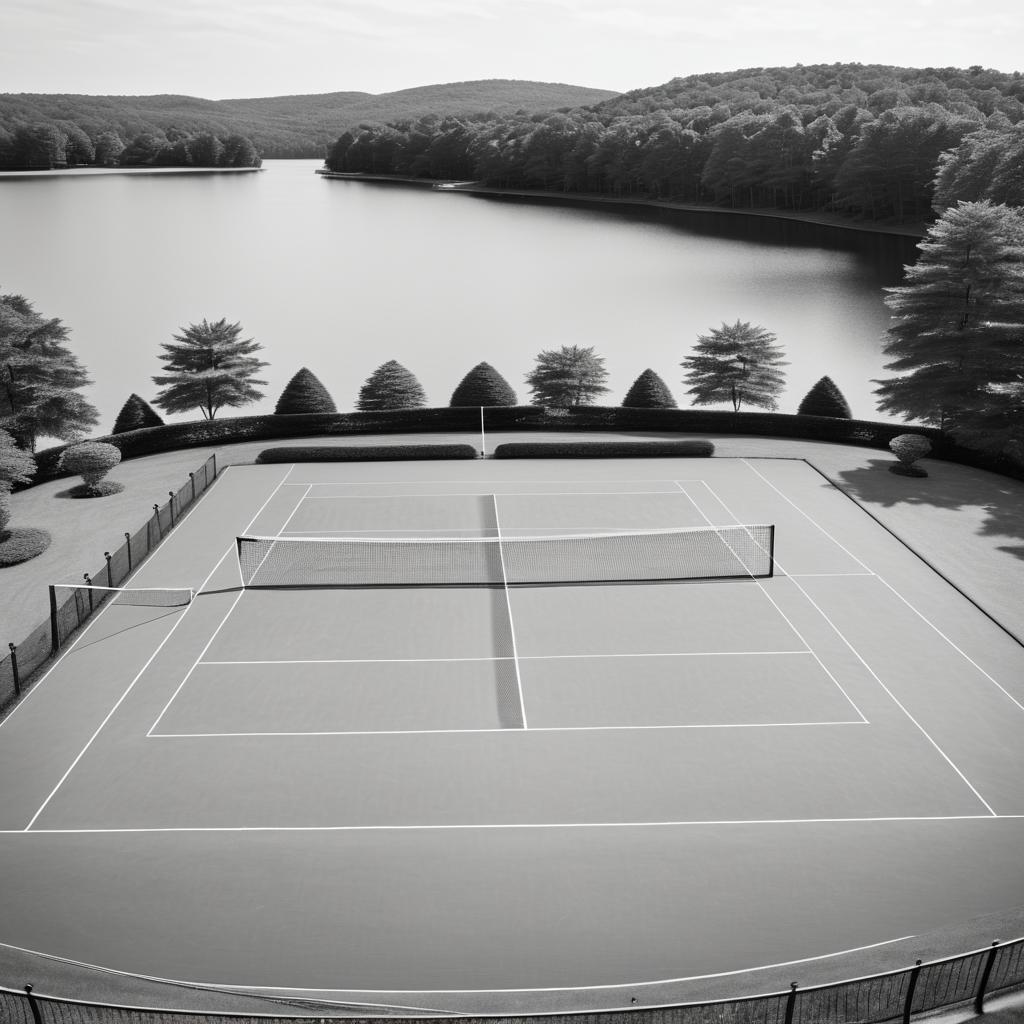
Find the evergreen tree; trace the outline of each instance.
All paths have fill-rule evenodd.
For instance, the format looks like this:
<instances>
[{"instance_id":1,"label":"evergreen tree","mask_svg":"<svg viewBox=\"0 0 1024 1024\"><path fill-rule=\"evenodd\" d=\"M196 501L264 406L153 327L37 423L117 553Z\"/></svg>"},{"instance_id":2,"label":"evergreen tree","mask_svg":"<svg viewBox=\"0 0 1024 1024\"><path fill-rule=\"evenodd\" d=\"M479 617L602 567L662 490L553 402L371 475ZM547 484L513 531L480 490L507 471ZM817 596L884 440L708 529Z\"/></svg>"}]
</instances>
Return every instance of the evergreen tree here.
<instances>
[{"instance_id":1,"label":"evergreen tree","mask_svg":"<svg viewBox=\"0 0 1024 1024\"><path fill-rule=\"evenodd\" d=\"M377 368L364 383L360 390L356 406L361 411L387 410L423 407L426 403L426 396L422 387L414 375L395 360L391 360Z\"/></svg>"},{"instance_id":2,"label":"evergreen tree","mask_svg":"<svg viewBox=\"0 0 1024 1024\"><path fill-rule=\"evenodd\" d=\"M251 339L240 339L241 328L239 323L230 324L223 318L213 324L204 319L200 324L191 324L174 337L174 343L160 343L164 353L161 357L166 373L151 379L162 388L154 402L169 413L185 412L198 408L205 419L213 419L220 408L237 407L262 398L262 392L255 386L267 383L254 377L267 364L253 355L263 347Z\"/></svg>"},{"instance_id":3,"label":"evergreen tree","mask_svg":"<svg viewBox=\"0 0 1024 1024\"><path fill-rule=\"evenodd\" d=\"M671 392L661 377L652 369L648 368L640 374L628 391L622 403L622 407L649 408L676 408L677 404Z\"/></svg>"},{"instance_id":4,"label":"evergreen tree","mask_svg":"<svg viewBox=\"0 0 1024 1024\"><path fill-rule=\"evenodd\" d=\"M28 483L36 468L35 461L32 455L17 445L14 438L5 430L0 429L0 492L8 492L14 483Z\"/></svg>"},{"instance_id":5,"label":"evergreen tree","mask_svg":"<svg viewBox=\"0 0 1024 1024\"><path fill-rule=\"evenodd\" d=\"M337 409L333 399L319 379L307 368L303 367L293 376L284 389L275 408L275 414L326 413L336 413Z\"/></svg>"},{"instance_id":6,"label":"evergreen tree","mask_svg":"<svg viewBox=\"0 0 1024 1024\"><path fill-rule=\"evenodd\" d=\"M822 376L807 393L801 402L797 410L797 414L824 416L849 419L852 415L849 404L839 389L829 376Z\"/></svg>"},{"instance_id":7,"label":"evergreen tree","mask_svg":"<svg viewBox=\"0 0 1024 1024\"><path fill-rule=\"evenodd\" d=\"M163 420L144 399L133 392L122 407L115 421L112 434L117 434L142 428L163 425Z\"/></svg>"},{"instance_id":8,"label":"evergreen tree","mask_svg":"<svg viewBox=\"0 0 1024 1024\"><path fill-rule=\"evenodd\" d=\"M533 404L548 407L574 407L590 405L599 394L606 393L609 389L604 383L608 375L604 367L604 358L595 354L593 347L584 348L575 346L563 346L557 350L543 350L536 358L536 366L525 378L533 394Z\"/></svg>"},{"instance_id":9,"label":"evergreen tree","mask_svg":"<svg viewBox=\"0 0 1024 1024\"><path fill-rule=\"evenodd\" d=\"M514 406L518 403L516 394L504 377L487 362L481 362L468 372L452 394L450 407L473 406Z\"/></svg>"},{"instance_id":10,"label":"evergreen tree","mask_svg":"<svg viewBox=\"0 0 1024 1024\"><path fill-rule=\"evenodd\" d=\"M20 295L0 295L0 426L10 432L22 447L34 452L37 439L44 435L68 441L78 439L86 428L99 422L96 409L79 394L79 389L91 383L86 371L67 347L69 332L59 319L45 319Z\"/></svg>"},{"instance_id":11,"label":"evergreen tree","mask_svg":"<svg viewBox=\"0 0 1024 1024\"><path fill-rule=\"evenodd\" d=\"M885 367L898 375L878 381L879 410L947 429L964 440L987 447L1003 447L1020 429L1020 387L1024 377L1024 214L1018 210L986 201L975 203L962 202L946 211L919 244L919 260L907 270L904 286L887 289L886 301L893 317L884 351L892 360Z\"/></svg>"},{"instance_id":12,"label":"evergreen tree","mask_svg":"<svg viewBox=\"0 0 1024 1024\"><path fill-rule=\"evenodd\" d=\"M720 402L731 402L734 411L739 411L744 403L775 411L778 396L783 390L785 375L781 367L788 365L783 359L783 351L776 343L776 336L762 327L738 320L735 324L711 330L710 334L699 336L693 355L686 358L681 365L687 370L686 379L695 405L708 405Z\"/></svg>"}]
</instances>

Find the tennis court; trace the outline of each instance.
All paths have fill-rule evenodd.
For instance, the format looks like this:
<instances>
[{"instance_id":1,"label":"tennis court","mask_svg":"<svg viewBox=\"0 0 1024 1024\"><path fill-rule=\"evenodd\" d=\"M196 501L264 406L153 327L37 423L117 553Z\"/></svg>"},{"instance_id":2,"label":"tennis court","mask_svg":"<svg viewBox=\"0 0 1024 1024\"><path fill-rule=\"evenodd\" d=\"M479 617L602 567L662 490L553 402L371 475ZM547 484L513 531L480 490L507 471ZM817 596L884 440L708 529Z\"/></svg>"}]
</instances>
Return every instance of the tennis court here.
<instances>
[{"instance_id":1,"label":"tennis court","mask_svg":"<svg viewBox=\"0 0 1024 1024\"><path fill-rule=\"evenodd\" d=\"M795 962L872 946L1024 902L1019 850L1024 834L1024 650L809 465L797 460L654 460L232 466L131 581L135 588L193 588L190 603L158 606L109 603L0 730L0 865L21 884L6 895L0 942L124 971L218 985L364 994L635 985Z\"/></svg>"}]
</instances>

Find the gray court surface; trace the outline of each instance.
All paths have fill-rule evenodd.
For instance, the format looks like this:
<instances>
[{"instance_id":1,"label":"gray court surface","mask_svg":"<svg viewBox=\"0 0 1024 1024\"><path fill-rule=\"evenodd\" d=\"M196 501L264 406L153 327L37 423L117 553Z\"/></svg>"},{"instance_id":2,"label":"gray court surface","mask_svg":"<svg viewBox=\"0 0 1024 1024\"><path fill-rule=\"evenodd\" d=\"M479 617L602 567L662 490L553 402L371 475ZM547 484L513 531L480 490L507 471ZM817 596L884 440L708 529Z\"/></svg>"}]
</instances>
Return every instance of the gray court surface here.
<instances>
[{"instance_id":1,"label":"gray court surface","mask_svg":"<svg viewBox=\"0 0 1024 1024\"><path fill-rule=\"evenodd\" d=\"M204 984L359 994L401 1004L401 993L480 992L480 1005L545 1007L545 990L608 986L633 986L801 962L866 949L1024 902L1019 852L1024 834L1024 650L804 462L783 460L647 460L232 466L131 581L138 587L195 587L198 596L184 609L107 606L0 729L0 870L6 880L0 943L122 971ZM530 586L242 586L234 545L239 534L286 538L525 537L737 525L775 523L775 573L772 578Z\"/></svg>"}]
</instances>

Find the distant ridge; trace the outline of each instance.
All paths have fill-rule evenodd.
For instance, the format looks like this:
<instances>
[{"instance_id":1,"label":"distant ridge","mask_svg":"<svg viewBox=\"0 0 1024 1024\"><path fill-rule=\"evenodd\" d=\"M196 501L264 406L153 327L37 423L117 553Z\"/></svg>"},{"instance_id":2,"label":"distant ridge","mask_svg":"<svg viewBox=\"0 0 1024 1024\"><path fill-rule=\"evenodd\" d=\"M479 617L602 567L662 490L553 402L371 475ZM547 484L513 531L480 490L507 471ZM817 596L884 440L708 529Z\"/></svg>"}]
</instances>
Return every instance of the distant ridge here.
<instances>
[{"instance_id":1,"label":"distant ridge","mask_svg":"<svg viewBox=\"0 0 1024 1024\"><path fill-rule=\"evenodd\" d=\"M177 129L190 133L209 132L218 135L237 133L250 137L264 157L321 157L340 134L363 123L382 123L431 115L470 116L489 113L506 114L521 110L534 113L596 104L619 95L613 91L556 83L494 79L416 87L383 94L349 91L320 94L216 100L169 94L138 96L17 93L0 94L0 127L9 130L21 125L55 121L71 121L91 136L112 129L126 141L145 131Z\"/></svg>"}]
</instances>

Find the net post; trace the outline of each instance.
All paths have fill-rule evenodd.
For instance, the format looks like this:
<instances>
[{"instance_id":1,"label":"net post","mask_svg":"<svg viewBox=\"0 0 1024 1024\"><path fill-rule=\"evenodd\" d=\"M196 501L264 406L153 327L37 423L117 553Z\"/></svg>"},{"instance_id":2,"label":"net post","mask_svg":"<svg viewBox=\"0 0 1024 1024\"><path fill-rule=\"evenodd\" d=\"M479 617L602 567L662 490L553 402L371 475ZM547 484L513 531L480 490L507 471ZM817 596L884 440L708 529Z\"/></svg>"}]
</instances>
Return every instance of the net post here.
<instances>
[{"instance_id":1,"label":"net post","mask_svg":"<svg viewBox=\"0 0 1024 1024\"><path fill-rule=\"evenodd\" d=\"M42 1024L42 1020L39 1008L33 993L33 985L29 983L24 986L25 992L34 1023L35 1024Z\"/></svg>"},{"instance_id":2,"label":"net post","mask_svg":"<svg viewBox=\"0 0 1024 1024\"><path fill-rule=\"evenodd\" d=\"M920 974L922 961L921 959L917 959L914 966L910 971L910 976L903 1010L902 1019L903 1024L910 1024L911 1018L913 1001L918 978Z\"/></svg>"},{"instance_id":3,"label":"net post","mask_svg":"<svg viewBox=\"0 0 1024 1024\"><path fill-rule=\"evenodd\" d=\"M792 1024L794 1016L795 1007L798 985L797 981L790 982L790 990L787 996L785 1009L784 1024Z\"/></svg>"},{"instance_id":4,"label":"net post","mask_svg":"<svg viewBox=\"0 0 1024 1024\"><path fill-rule=\"evenodd\" d=\"M974 1010L976 1014L980 1016L984 1013L983 1007L986 990L997 953L997 948L1000 944L998 940L992 942L982 973L974 1002Z\"/></svg>"},{"instance_id":5,"label":"net post","mask_svg":"<svg viewBox=\"0 0 1024 1024\"><path fill-rule=\"evenodd\" d=\"M236 554L244 588L247 586L242 569L243 564L242 559L242 550L243 538L239 536L236 536Z\"/></svg>"},{"instance_id":6,"label":"net post","mask_svg":"<svg viewBox=\"0 0 1024 1024\"><path fill-rule=\"evenodd\" d=\"M17 659L16 646L13 642L9 642L8 645L10 652L10 657L15 695L20 697L21 693L20 679Z\"/></svg>"},{"instance_id":7,"label":"net post","mask_svg":"<svg viewBox=\"0 0 1024 1024\"><path fill-rule=\"evenodd\" d=\"M775 524L769 524L769 549L768 553L769 557L768 573L767 574L768 578L773 578L774 574L775 560L774 552L775 542Z\"/></svg>"},{"instance_id":8,"label":"net post","mask_svg":"<svg viewBox=\"0 0 1024 1024\"><path fill-rule=\"evenodd\" d=\"M55 655L59 649L60 645L60 641L56 594L56 589L54 585L49 585L49 598L51 633L51 654Z\"/></svg>"},{"instance_id":9,"label":"net post","mask_svg":"<svg viewBox=\"0 0 1024 1024\"><path fill-rule=\"evenodd\" d=\"M124 537L125 535L129 575L133 570L133 563L131 547L131 533L125 530Z\"/></svg>"},{"instance_id":10,"label":"net post","mask_svg":"<svg viewBox=\"0 0 1024 1024\"><path fill-rule=\"evenodd\" d=\"M216 478L218 472L217 467L216 456L215 452L211 454L210 459L212 463L213 473L213 477Z\"/></svg>"},{"instance_id":11,"label":"net post","mask_svg":"<svg viewBox=\"0 0 1024 1024\"><path fill-rule=\"evenodd\" d=\"M112 557L109 551L104 551L104 557L106 562L107 586L111 588L113 587L111 561L112 563Z\"/></svg>"}]
</instances>

